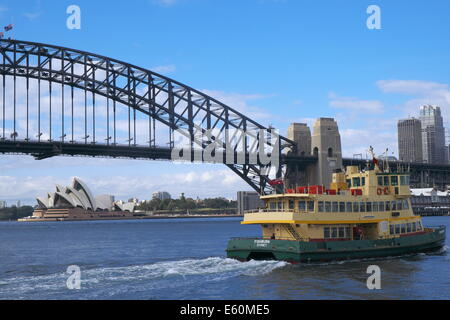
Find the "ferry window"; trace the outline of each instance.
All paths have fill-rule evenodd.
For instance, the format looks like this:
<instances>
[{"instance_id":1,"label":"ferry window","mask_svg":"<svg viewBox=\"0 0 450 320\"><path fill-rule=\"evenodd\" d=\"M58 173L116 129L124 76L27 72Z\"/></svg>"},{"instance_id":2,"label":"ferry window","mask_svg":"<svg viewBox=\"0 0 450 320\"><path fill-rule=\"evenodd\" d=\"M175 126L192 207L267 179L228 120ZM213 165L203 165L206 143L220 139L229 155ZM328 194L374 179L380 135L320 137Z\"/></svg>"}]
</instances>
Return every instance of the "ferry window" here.
<instances>
[{"instance_id":1,"label":"ferry window","mask_svg":"<svg viewBox=\"0 0 450 320\"><path fill-rule=\"evenodd\" d=\"M423 230L422 229L421 221L417 221L417 230L419 231Z\"/></svg>"},{"instance_id":2,"label":"ferry window","mask_svg":"<svg viewBox=\"0 0 450 320\"><path fill-rule=\"evenodd\" d=\"M346 205L346 211L348 212L352 212L352 202L347 202Z\"/></svg>"},{"instance_id":3,"label":"ferry window","mask_svg":"<svg viewBox=\"0 0 450 320\"><path fill-rule=\"evenodd\" d=\"M406 181L406 185L409 186L410 184L410 176L408 175L409 176L405 176Z\"/></svg>"},{"instance_id":4,"label":"ferry window","mask_svg":"<svg viewBox=\"0 0 450 320\"><path fill-rule=\"evenodd\" d=\"M325 202L325 212L331 212L331 202L327 202L329 201Z\"/></svg>"},{"instance_id":5,"label":"ferry window","mask_svg":"<svg viewBox=\"0 0 450 320\"><path fill-rule=\"evenodd\" d=\"M391 210L397 210L396 201L392 201L391 204Z\"/></svg>"},{"instance_id":6,"label":"ferry window","mask_svg":"<svg viewBox=\"0 0 450 320\"><path fill-rule=\"evenodd\" d=\"M351 238L350 227L345 227L346 236L344 237L348 238Z\"/></svg>"},{"instance_id":7,"label":"ferry window","mask_svg":"<svg viewBox=\"0 0 450 320\"><path fill-rule=\"evenodd\" d=\"M391 176L391 185L394 186L398 186L398 176Z\"/></svg>"},{"instance_id":8,"label":"ferry window","mask_svg":"<svg viewBox=\"0 0 450 320\"><path fill-rule=\"evenodd\" d=\"M371 202L367 202L366 205L366 211L368 212L372 212L372 203Z\"/></svg>"},{"instance_id":9,"label":"ferry window","mask_svg":"<svg viewBox=\"0 0 450 320\"><path fill-rule=\"evenodd\" d=\"M332 202L332 212L339 212L339 209L338 202Z\"/></svg>"},{"instance_id":10,"label":"ferry window","mask_svg":"<svg viewBox=\"0 0 450 320\"><path fill-rule=\"evenodd\" d=\"M347 187L350 188L351 188L351 179L347 179L346 181L347 183Z\"/></svg>"},{"instance_id":11,"label":"ferry window","mask_svg":"<svg viewBox=\"0 0 450 320\"><path fill-rule=\"evenodd\" d=\"M366 205L365 207L365 202L360 202L360 212L365 212L366 210L365 211L366 207L365 209Z\"/></svg>"},{"instance_id":12,"label":"ferry window","mask_svg":"<svg viewBox=\"0 0 450 320\"><path fill-rule=\"evenodd\" d=\"M306 211L306 202L304 201L299 201L298 203L298 207L300 211Z\"/></svg>"},{"instance_id":13,"label":"ferry window","mask_svg":"<svg viewBox=\"0 0 450 320\"><path fill-rule=\"evenodd\" d=\"M385 211L384 204L384 202L379 202L378 205L378 210L381 211Z\"/></svg>"},{"instance_id":14,"label":"ferry window","mask_svg":"<svg viewBox=\"0 0 450 320\"><path fill-rule=\"evenodd\" d=\"M337 227L333 227L332 229L331 227L331 238L337 238L337 229L338 229Z\"/></svg>"},{"instance_id":15,"label":"ferry window","mask_svg":"<svg viewBox=\"0 0 450 320\"><path fill-rule=\"evenodd\" d=\"M403 210L403 204L402 206L403 202L402 200L398 200L397 203L397 210Z\"/></svg>"},{"instance_id":16,"label":"ferry window","mask_svg":"<svg viewBox=\"0 0 450 320\"><path fill-rule=\"evenodd\" d=\"M278 209L281 210L283 209L283 204L280 200L280 202L278 202Z\"/></svg>"},{"instance_id":17,"label":"ferry window","mask_svg":"<svg viewBox=\"0 0 450 320\"><path fill-rule=\"evenodd\" d=\"M407 231L408 233L411 232L411 223L407 223Z\"/></svg>"},{"instance_id":18,"label":"ferry window","mask_svg":"<svg viewBox=\"0 0 450 320\"><path fill-rule=\"evenodd\" d=\"M406 182L406 176L400 176L400 184L403 186L407 185Z\"/></svg>"},{"instance_id":19,"label":"ferry window","mask_svg":"<svg viewBox=\"0 0 450 320\"><path fill-rule=\"evenodd\" d=\"M393 235L394 233L394 225L390 225L390 234Z\"/></svg>"},{"instance_id":20,"label":"ferry window","mask_svg":"<svg viewBox=\"0 0 450 320\"><path fill-rule=\"evenodd\" d=\"M339 238L345 238L345 228L343 227L339 227L338 234Z\"/></svg>"},{"instance_id":21,"label":"ferry window","mask_svg":"<svg viewBox=\"0 0 450 320\"><path fill-rule=\"evenodd\" d=\"M405 224L402 224L401 227L401 233L406 233L406 228Z\"/></svg>"},{"instance_id":22,"label":"ferry window","mask_svg":"<svg viewBox=\"0 0 450 320\"><path fill-rule=\"evenodd\" d=\"M354 202L353 205L353 212L359 212L359 203L358 202Z\"/></svg>"},{"instance_id":23,"label":"ferry window","mask_svg":"<svg viewBox=\"0 0 450 320\"><path fill-rule=\"evenodd\" d=\"M389 176L383 176L384 184L384 186L389 186Z\"/></svg>"},{"instance_id":24,"label":"ferry window","mask_svg":"<svg viewBox=\"0 0 450 320\"><path fill-rule=\"evenodd\" d=\"M314 211L314 201L308 201L308 211Z\"/></svg>"},{"instance_id":25,"label":"ferry window","mask_svg":"<svg viewBox=\"0 0 450 320\"><path fill-rule=\"evenodd\" d=\"M379 186L383 186L383 177L382 176L378 176L377 179L378 180L378 184Z\"/></svg>"},{"instance_id":26,"label":"ferry window","mask_svg":"<svg viewBox=\"0 0 450 320\"><path fill-rule=\"evenodd\" d=\"M329 239L330 237L330 229L329 227L325 227L324 230L324 237L325 239Z\"/></svg>"},{"instance_id":27,"label":"ferry window","mask_svg":"<svg viewBox=\"0 0 450 320\"><path fill-rule=\"evenodd\" d=\"M270 209L275 210L277 207L277 203L275 202L270 202Z\"/></svg>"},{"instance_id":28,"label":"ferry window","mask_svg":"<svg viewBox=\"0 0 450 320\"><path fill-rule=\"evenodd\" d=\"M413 222L412 225L412 230L413 232L417 231L417 229L416 222Z\"/></svg>"},{"instance_id":29,"label":"ferry window","mask_svg":"<svg viewBox=\"0 0 450 320\"><path fill-rule=\"evenodd\" d=\"M403 200L403 209L405 210L409 210L409 205L408 200Z\"/></svg>"},{"instance_id":30,"label":"ferry window","mask_svg":"<svg viewBox=\"0 0 450 320\"><path fill-rule=\"evenodd\" d=\"M390 205L390 201L386 201L385 204L385 209L386 211L390 211L391 210Z\"/></svg>"},{"instance_id":31,"label":"ferry window","mask_svg":"<svg viewBox=\"0 0 450 320\"><path fill-rule=\"evenodd\" d=\"M362 177L361 180L361 185L364 186L365 186L365 177Z\"/></svg>"},{"instance_id":32,"label":"ferry window","mask_svg":"<svg viewBox=\"0 0 450 320\"><path fill-rule=\"evenodd\" d=\"M289 200L289 209L293 210L295 208L295 204L293 200Z\"/></svg>"},{"instance_id":33,"label":"ferry window","mask_svg":"<svg viewBox=\"0 0 450 320\"><path fill-rule=\"evenodd\" d=\"M318 211L320 212L324 212L324 203L321 201L319 201L318 204Z\"/></svg>"},{"instance_id":34,"label":"ferry window","mask_svg":"<svg viewBox=\"0 0 450 320\"><path fill-rule=\"evenodd\" d=\"M400 226L401 225L397 224L395 226L395 234L400 234Z\"/></svg>"},{"instance_id":35,"label":"ferry window","mask_svg":"<svg viewBox=\"0 0 450 320\"><path fill-rule=\"evenodd\" d=\"M339 211L342 212L346 212L345 208L346 206L345 207L345 202L339 202Z\"/></svg>"},{"instance_id":36,"label":"ferry window","mask_svg":"<svg viewBox=\"0 0 450 320\"><path fill-rule=\"evenodd\" d=\"M357 178L353 178L353 187L357 187L361 186L361 182L359 177L355 177Z\"/></svg>"},{"instance_id":37,"label":"ferry window","mask_svg":"<svg viewBox=\"0 0 450 320\"><path fill-rule=\"evenodd\" d=\"M378 202L373 202L372 206L373 212L378 212L379 211L378 206Z\"/></svg>"}]
</instances>

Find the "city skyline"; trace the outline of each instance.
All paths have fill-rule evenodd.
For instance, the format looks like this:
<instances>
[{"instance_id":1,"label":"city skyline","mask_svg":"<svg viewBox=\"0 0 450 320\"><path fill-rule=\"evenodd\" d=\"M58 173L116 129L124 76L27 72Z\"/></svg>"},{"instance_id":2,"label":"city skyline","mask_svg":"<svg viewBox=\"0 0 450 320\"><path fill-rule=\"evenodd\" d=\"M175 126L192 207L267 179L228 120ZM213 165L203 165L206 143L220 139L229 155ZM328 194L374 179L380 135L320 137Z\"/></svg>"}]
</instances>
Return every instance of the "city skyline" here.
<instances>
[{"instance_id":1,"label":"city skyline","mask_svg":"<svg viewBox=\"0 0 450 320\"><path fill-rule=\"evenodd\" d=\"M81 31L69 30L65 27L67 0L57 4L47 1L37 1L24 6L13 1L0 1L0 19L6 25L14 23L13 38L61 45L106 55L154 70L199 89L213 96L266 125L272 124L285 135L290 122L306 122L311 127L315 118L330 116L337 120L341 133L344 156L351 157L356 153L365 153L371 144L379 155L387 148L397 154L398 147L396 129L396 120L412 115L423 104L441 105L445 122L449 122L450 95L448 77L449 44L443 40L449 27L445 14L449 8L448 3L431 4L379 1L384 25L381 30L369 30L365 27L367 2L306 4L292 1L211 2L210 1L138 1L142 13L121 4L103 8L106 12L98 17L100 4L78 1L82 12ZM0 160L0 197L9 201L21 199L23 203L33 202L34 196L73 176L79 176L88 183L97 194L110 193L124 199L143 196L157 190L166 190L173 194L181 194L180 184L193 198L223 195L234 198L237 190L249 190L248 186L224 166L179 164L125 160L57 158L37 161L25 156L3 156ZM199 39L205 39L205 50L198 50L199 42L178 37L181 29ZM213 18L218 11L235 22L224 27ZM163 33L147 33L157 25L165 25L164 21L171 21ZM405 15L405 6L410 23L399 22L397 17ZM202 24L191 17L203 16ZM144 14L151 14L151 21L142 18Z\"/></svg>"},{"instance_id":2,"label":"city skyline","mask_svg":"<svg viewBox=\"0 0 450 320\"><path fill-rule=\"evenodd\" d=\"M399 119L398 124L399 156L400 161L436 164L449 164L450 158L448 154L449 150L449 144L446 138L446 133L449 128L444 126L445 121L442 116L441 110L439 106L425 105L420 107L419 112L419 118L413 116L405 119Z\"/></svg>"}]
</instances>

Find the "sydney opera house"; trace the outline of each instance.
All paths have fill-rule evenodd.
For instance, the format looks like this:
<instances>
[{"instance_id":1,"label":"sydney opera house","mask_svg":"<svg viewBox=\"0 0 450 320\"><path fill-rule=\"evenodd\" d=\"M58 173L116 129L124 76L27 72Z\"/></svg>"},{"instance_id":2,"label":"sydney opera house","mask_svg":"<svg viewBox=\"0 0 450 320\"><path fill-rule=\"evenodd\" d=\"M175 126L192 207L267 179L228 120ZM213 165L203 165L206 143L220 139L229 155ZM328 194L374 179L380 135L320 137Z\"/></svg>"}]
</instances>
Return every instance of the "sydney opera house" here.
<instances>
[{"instance_id":1,"label":"sydney opera house","mask_svg":"<svg viewBox=\"0 0 450 320\"><path fill-rule=\"evenodd\" d=\"M135 207L135 203L131 202L127 203L120 201L115 202L113 196L107 195L94 196L85 183L78 178L73 178L72 185L65 187L58 185L56 187L56 192L49 192L46 197L37 197L38 208L33 212L33 216L19 220L22 221L53 221L76 220L133 218L133 214Z\"/></svg>"}]
</instances>

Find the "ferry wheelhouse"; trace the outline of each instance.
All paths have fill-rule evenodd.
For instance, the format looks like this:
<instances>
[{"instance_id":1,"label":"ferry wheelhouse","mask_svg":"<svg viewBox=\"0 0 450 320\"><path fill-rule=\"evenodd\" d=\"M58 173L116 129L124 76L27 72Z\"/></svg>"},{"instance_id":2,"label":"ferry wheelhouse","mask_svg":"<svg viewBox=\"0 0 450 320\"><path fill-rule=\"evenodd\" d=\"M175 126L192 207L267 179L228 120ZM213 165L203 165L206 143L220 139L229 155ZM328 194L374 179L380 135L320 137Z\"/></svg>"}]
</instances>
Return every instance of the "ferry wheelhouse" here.
<instances>
[{"instance_id":1,"label":"ferry wheelhouse","mask_svg":"<svg viewBox=\"0 0 450 320\"><path fill-rule=\"evenodd\" d=\"M438 249L444 245L445 237L445 227L425 227L420 216L413 215L410 199L409 175L381 171L375 158L373 169L361 170L355 166L348 166L344 172L335 172L332 176L332 182L329 188L321 186L308 186L285 190L283 194L274 194L261 197L265 204L265 208L246 212L242 224L259 224L262 228L262 237L247 239L238 238L230 240L227 247L227 256L241 260L262 259L284 260L294 262L324 261L389 256L429 251Z\"/></svg>"}]
</instances>

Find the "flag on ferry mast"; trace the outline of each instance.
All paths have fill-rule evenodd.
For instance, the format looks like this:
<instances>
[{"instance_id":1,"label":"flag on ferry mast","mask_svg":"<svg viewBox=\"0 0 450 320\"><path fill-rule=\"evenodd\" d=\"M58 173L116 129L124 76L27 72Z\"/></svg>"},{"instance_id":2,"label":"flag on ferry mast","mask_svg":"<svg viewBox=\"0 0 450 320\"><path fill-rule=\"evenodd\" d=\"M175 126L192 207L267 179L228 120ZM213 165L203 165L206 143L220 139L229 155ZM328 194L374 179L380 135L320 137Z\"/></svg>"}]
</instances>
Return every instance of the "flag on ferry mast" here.
<instances>
[{"instance_id":1,"label":"flag on ferry mast","mask_svg":"<svg viewBox=\"0 0 450 320\"><path fill-rule=\"evenodd\" d=\"M5 32L6 31L9 31L13 29L13 25L11 24L10 24L4 27Z\"/></svg>"},{"instance_id":2,"label":"flag on ferry mast","mask_svg":"<svg viewBox=\"0 0 450 320\"><path fill-rule=\"evenodd\" d=\"M269 185L274 186L279 185L283 185L284 183L282 179L274 179L276 180L271 180L269 181Z\"/></svg>"}]
</instances>

